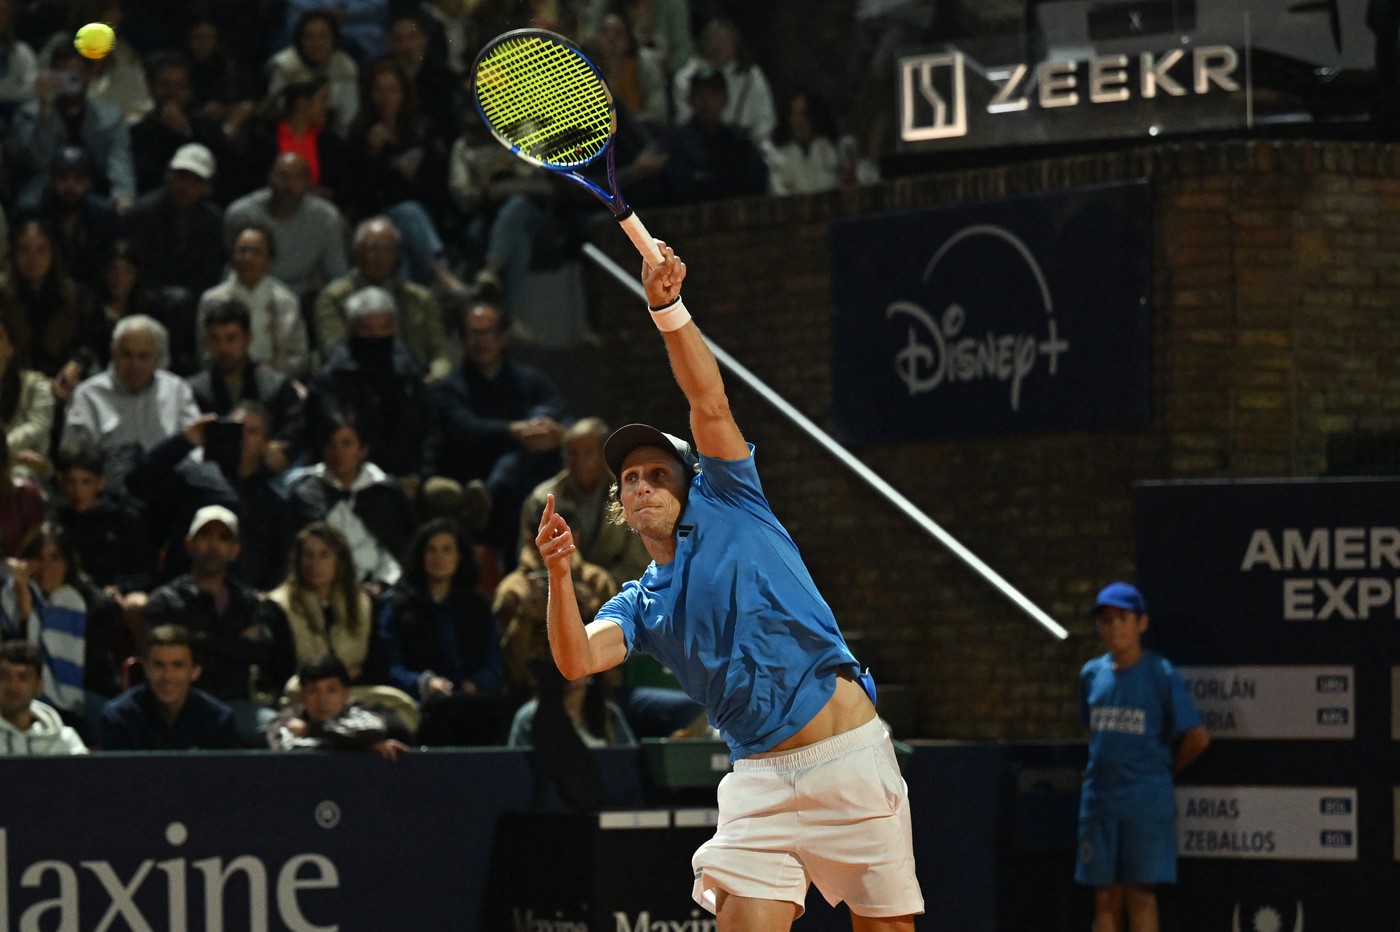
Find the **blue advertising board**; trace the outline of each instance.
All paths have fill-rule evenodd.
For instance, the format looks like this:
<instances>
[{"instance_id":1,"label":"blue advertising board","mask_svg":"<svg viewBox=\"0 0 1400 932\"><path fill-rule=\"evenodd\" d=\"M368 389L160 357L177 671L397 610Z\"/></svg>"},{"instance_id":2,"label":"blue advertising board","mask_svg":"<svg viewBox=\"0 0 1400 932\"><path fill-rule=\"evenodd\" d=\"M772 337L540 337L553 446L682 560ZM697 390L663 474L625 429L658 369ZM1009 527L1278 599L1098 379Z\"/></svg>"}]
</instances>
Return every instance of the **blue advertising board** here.
<instances>
[{"instance_id":1,"label":"blue advertising board","mask_svg":"<svg viewBox=\"0 0 1400 932\"><path fill-rule=\"evenodd\" d=\"M1279 124L1361 122L1371 118L1369 104L1392 88L1394 55L1380 38L1388 27L1394 43L1394 5L1375 0L1029 0L1023 19L1007 17L999 31L988 17L939 9L937 46L915 44L901 50L895 63L899 146L905 152L1004 148L1107 138L1153 139L1209 131L1243 131ZM952 0L951 6L976 6L976 0ZM956 23L978 24L962 33Z\"/></svg>"},{"instance_id":2,"label":"blue advertising board","mask_svg":"<svg viewBox=\"0 0 1400 932\"><path fill-rule=\"evenodd\" d=\"M1147 422L1150 372L1150 190L1143 180L987 203L845 219L833 222L833 416L837 433L849 441L929 440L953 436L1140 426Z\"/></svg>"},{"instance_id":3,"label":"blue advertising board","mask_svg":"<svg viewBox=\"0 0 1400 932\"><path fill-rule=\"evenodd\" d=\"M1140 483L1134 490L1138 578L1149 607L1148 644L1177 664L1213 735L1211 747L1186 771L1176 793L1182 896L1173 904L1180 927L1204 930L1390 928L1377 917L1394 915L1400 901L1395 829L1395 800L1400 777L1395 758L1396 667L1400 660L1400 479L1380 478Z\"/></svg>"},{"instance_id":4,"label":"blue advertising board","mask_svg":"<svg viewBox=\"0 0 1400 932\"><path fill-rule=\"evenodd\" d=\"M530 751L493 748L406 753L390 764L371 754L236 752L155 755L110 753L58 758L0 757L0 932L81 932L124 929L140 932L376 932L395 930L659 932L713 932L714 920L691 900L690 856L713 829L703 809L670 810L645 787L639 748L594 749L607 802L601 811L569 815L540 795ZM916 747L906 770L915 821L915 852L928 910L915 926L932 929L943 923L971 932L997 929L995 874L998 777L1007 751L989 746ZM816 932L850 929L845 907L832 909L814 888L801 927Z\"/></svg>"},{"instance_id":5,"label":"blue advertising board","mask_svg":"<svg viewBox=\"0 0 1400 932\"><path fill-rule=\"evenodd\" d=\"M1179 663L1345 663L1394 657L1400 634L1400 479L1332 479L1328 480L1254 480L1140 484L1134 492L1139 580L1150 597L1156 635Z\"/></svg>"}]
</instances>

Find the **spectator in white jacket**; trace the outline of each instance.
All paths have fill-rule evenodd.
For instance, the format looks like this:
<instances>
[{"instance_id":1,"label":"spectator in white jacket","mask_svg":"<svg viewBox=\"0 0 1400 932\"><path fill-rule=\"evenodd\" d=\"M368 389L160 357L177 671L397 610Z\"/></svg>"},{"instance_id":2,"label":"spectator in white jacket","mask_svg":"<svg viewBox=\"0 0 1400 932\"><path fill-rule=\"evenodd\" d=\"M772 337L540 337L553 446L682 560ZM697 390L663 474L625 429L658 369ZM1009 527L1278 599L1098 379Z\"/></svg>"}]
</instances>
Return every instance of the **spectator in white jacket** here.
<instances>
[{"instance_id":1,"label":"spectator in white jacket","mask_svg":"<svg viewBox=\"0 0 1400 932\"><path fill-rule=\"evenodd\" d=\"M761 68L748 59L738 29L732 21L717 17L710 21L701 33L695 54L677 70L672 80L673 124L679 126L690 120L693 111L690 99L692 77L699 73L714 69L724 76L728 97L721 119L725 124L745 132L760 149L769 143L777 122L776 107L770 86Z\"/></svg>"},{"instance_id":2,"label":"spectator in white jacket","mask_svg":"<svg viewBox=\"0 0 1400 932\"><path fill-rule=\"evenodd\" d=\"M64 724L57 710L37 700L43 689L40 655L36 647L27 641L12 640L0 645L0 755L74 755L87 753L86 747L75 730Z\"/></svg>"}]
</instances>

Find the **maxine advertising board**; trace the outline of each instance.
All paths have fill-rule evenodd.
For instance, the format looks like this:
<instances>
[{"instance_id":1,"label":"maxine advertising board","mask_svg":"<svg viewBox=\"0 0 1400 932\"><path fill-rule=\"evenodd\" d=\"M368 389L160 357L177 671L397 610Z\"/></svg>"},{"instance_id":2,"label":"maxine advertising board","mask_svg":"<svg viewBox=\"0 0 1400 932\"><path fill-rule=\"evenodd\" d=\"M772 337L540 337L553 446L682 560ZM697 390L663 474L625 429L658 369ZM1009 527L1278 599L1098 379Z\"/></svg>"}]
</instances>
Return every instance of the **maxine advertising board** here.
<instances>
[{"instance_id":1,"label":"maxine advertising board","mask_svg":"<svg viewBox=\"0 0 1400 932\"><path fill-rule=\"evenodd\" d=\"M1150 237L1148 184L1138 181L990 203L854 218L833 223L833 414L838 432L849 441L882 441L1143 425L1148 417L1150 331L1148 308Z\"/></svg>"}]
</instances>

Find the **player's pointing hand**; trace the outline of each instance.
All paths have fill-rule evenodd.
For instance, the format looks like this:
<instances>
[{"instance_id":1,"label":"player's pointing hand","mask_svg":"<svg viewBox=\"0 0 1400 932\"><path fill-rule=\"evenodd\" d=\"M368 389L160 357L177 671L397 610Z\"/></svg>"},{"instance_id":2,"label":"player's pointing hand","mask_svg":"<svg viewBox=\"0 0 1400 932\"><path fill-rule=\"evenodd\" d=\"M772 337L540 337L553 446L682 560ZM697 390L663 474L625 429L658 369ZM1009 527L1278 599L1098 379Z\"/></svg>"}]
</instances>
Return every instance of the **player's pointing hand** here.
<instances>
[{"instance_id":1,"label":"player's pointing hand","mask_svg":"<svg viewBox=\"0 0 1400 932\"><path fill-rule=\"evenodd\" d=\"M576 549L571 530L563 517L556 512L554 497L551 493L547 498L535 542L546 567L552 575L559 573L568 574L571 557Z\"/></svg>"}]
</instances>

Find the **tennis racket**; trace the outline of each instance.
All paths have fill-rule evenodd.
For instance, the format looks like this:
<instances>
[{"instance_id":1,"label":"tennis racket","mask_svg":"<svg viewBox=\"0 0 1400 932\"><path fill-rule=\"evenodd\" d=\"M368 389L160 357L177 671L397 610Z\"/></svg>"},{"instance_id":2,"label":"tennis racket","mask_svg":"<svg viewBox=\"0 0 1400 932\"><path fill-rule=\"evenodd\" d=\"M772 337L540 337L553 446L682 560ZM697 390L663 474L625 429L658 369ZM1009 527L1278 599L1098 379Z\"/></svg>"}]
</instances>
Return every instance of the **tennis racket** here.
<instances>
[{"instance_id":1,"label":"tennis racket","mask_svg":"<svg viewBox=\"0 0 1400 932\"><path fill-rule=\"evenodd\" d=\"M526 162L558 173L585 188L606 205L646 261L655 268L662 260L655 242L617 189L613 141L618 121L612 95L600 72L576 46L562 36L548 30L529 28L508 31L483 47L474 64L472 87L474 102L487 128L500 143ZM602 157L606 159L608 190L578 171Z\"/></svg>"}]
</instances>

